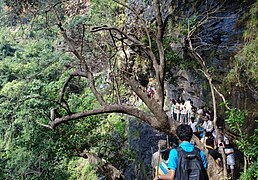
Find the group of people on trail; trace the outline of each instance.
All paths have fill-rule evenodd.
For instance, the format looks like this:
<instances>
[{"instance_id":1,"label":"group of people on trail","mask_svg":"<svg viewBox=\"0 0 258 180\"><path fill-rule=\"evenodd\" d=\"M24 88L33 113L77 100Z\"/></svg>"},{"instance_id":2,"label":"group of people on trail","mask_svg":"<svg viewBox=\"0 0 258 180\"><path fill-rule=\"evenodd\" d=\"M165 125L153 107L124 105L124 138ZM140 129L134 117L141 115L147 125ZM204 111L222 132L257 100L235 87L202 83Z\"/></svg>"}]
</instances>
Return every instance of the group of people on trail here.
<instances>
[{"instance_id":1,"label":"group of people on trail","mask_svg":"<svg viewBox=\"0 0 258 180\"><path fill-rule=\"evenodd\" d=\"M183 180L192 179L205 180L209 178L206 171L208 165L206 157L204 152L195 147L190 141L193 135L193 132L190 126L185 124L182 124L177 127L176 134L180 141L179 146L173 148L171 145L168 148L164 149L159 148L158 154L160 155L158 164L153 163L155 168L155 176L154 180L163 179L172 179Z\"/></svg>"},{"instance_id":2,"label":"group of people on trail","mask_svg":"<svg viewBox=\"0 0 258 180\"><path fill-rule=\"evenodd\" d=\"M176 134L180 142L181 142L178 147L172 146L171 142L167 143L160 141L159 144L159 151L155 154L156 158L153 157L152 166L155 170L154 180L161 179L189 180L188 179L194 180L209 179L206 171L207 167L207 160L204 152L195 147L190 141L194 133L199 138L210 155L212 156L219 166L222 166L222 152L224 152L226 156L226 161L229 172L230 171L232 179L234 179L235 160L234 153L234 146L231 144L226 136L218 137L214 127L213 118L213 113L211 109L206 110L202 107L198 109L193 106L193 102L189 99L185 102L172 100L171 113L172 118L180 123L176 131ZM222 128L219 128L220 134L222 134Z\"/></svg>"},{"instance_id":3,"label":"group of people on trail","mask_svg":"<svg viewBox=\"0 0 258 180\"><path fill-rule=\"evenodd\" d=\"M189 99L185 102L179 99L176 102L175 99L172 99L171 102L171 117L175 120L182 123L187 124L187 123L192 115L193 117L193 111L192 106L194 109L193 102Z\"/></svg>"},{"instance_id":4,"label":"group of people on trail","mask_svg":"<svg viewBox=\"0 0 258 180\"><path fill-rule=\"evenodd\" d=\"M180 123L190 125L192 129L194 134L202 140L205 136L205 132L209 132L213 133L214 129L213 118L213 111L209 108L206 112L203 106L198 109L193 105L193 101L190 99L186 99L188 100L184 102L184 101L179 99L177 102L173 99L170 101L172 102L171 107L171 116L172 118Z\"/></svg>"}]
</instances>

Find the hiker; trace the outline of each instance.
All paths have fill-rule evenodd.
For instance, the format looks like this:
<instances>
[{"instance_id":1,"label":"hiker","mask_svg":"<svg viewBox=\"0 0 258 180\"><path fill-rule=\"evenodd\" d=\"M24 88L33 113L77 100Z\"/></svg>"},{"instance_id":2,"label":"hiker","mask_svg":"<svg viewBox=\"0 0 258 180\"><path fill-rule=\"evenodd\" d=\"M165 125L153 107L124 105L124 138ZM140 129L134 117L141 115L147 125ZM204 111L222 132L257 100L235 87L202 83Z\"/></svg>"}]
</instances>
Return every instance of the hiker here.
<instances>
[{"instance_id":1,"label":"hiker","mask_svg":"<svg viewBox=\"0 0 258 180\"><path fill-rule=\"evenodd\" d=\"M152 162L151 164L153 169L157 169L156 168L159 162L162 163L160 162L164 162L164 160L161 155L161 152L167 149L167 141L165 140L159 140L158 144L160 147L159 146L160 150L160 151L155 152L152 156ZM156 170L155 171L156 173Z\"/></svg>"},{"instance_id":2,"label":"hiker","mask_svg":"<svg viewBox=\"0 0 258 180\"><path fill-rule=\"evenodd\" d=\"M194 117L191 117L191 121L189 123L190 127L192 128L193 134L197 136L198 138L199 136L197 129L197 120L196 122Z\"/></svg>"},{"instance_id":3,"label":"hiker","mask_svg":"<svg viewBox=\"0 0 258 180\"><path fill-rule=\"evenodd\" d=\"M156 175L157 173L157 169L158 163L162 165L160 166L166 166L166 164L163 164L168 160L169 152L171 149L177 147L178 145L177 139L172 137L173 136L167 136L167 139L165 140L159 140L158 144L159 144L160 147L159 151L155 152L152 157L152 168L156 171L154 171ZM159 169L159 171L164 170L164 168ZM160 158L159 156L160 154Z\"/></svg>"},{"instance_id":4,"label":"hiker","mask_svg":"<svg viewBox=\"0 0 258 180\"><path fill-rule=\"evenodd\" d=\"M203 126L203 120L202 120L198 122L198 119L197 122L197 126L196 124L198 137L201 141L204 137L205 133Z\"/></svg>"},{"instance_id":5,"label":"hiker","mask_svg":"<svg viewBox=\"0 0 258 180\"><path fill-rule=\"evenodd\" d=\"M150 99L151 98L154 96L154 91L152 86L149 86L147 90L147 95Z\"/></svg>"},{"instance_id":6,"label":"hiker","mask_svg":"<svg viewBox=\"0 0 258 180\"><path fill-rule=\"evenodd\" d=\"M205 155L204 152L194 147L194 146L190 141L193 135L192 128L188 125L182 124L177 127L176 134L181 142L178 148L175 148L170 151L168 162L168 170L167 174L163 175L155 176L154 180L162 179L181 180L188 180L193 179L204 180L208 179L208 176L206 171L207 167L207 160Z\"/></svg>"},{"instance_id":7,"label":"hiker","mask_svg":"<svg viewBox=\"0 0 258 180\"><path fill-rule=\"evenodd\" d=\"M180 107L181 114L180 119L181 123L186 124L187 124L188 120L187 119L187 112L186 107L183 102Z\"/></svg>"},{"instance_id":8,"label":"hiker","mask_svg":"<svg viewBox=\"0 0 258 180\"><path fill-rule=\"evenodd\" d=\"M155 172L156 175L158 173L158 175L163 175L168 173L168 169L167 165L168 165L169 154L171 150L171 148L169 148L167 149L163 150L165 151L161 151L161 156L164 161L160 163L159 164L158 171L159 172Z\"/></svg>"},{"instance_id":9,"label":"hiker","mask_svg":"<svg viewBox=\"0 0 258 180\"><path fill-rule=\"evenodd\" d=\"M195 117L195 108L194 110L195 107L193 105L193 101L190 100L190 105L185 107L188 107L186 108L187 112L187 119L189 123L191 121L191 117Z\"/></svg>"},{"instance_id":10,"label":"hiker","mask_svg":"<svg viewBox=\"0 0 258 180\"><path fill-rule=\"evenodd\" d=\"M203 121L204 110L204 106L200 106L202 107L200 108L196 111L197 115L197 120L198 124L202 121Z\"/></svg>"},{"instance_id":11,"label":"hiker","mask_svg":"<svg viewBox=\"0 0 258 180\"><path fill-rule=\"evenodd\" d=\"M190 109L191 109L192 105L191 104L191 99L189 97L185 102L184 104L187 111Z\"/></svg>"},{"instance_id":12,"label":"hiker","mask_svg":"<svg viewBox=\"0 0 258 180\"><path fill-rule=\"evenodd\" d=\"M214 139L210 138L206 139L206 141L205 146L208 151L209 154L211 155L218 165L222 166L222 155L217 151L219 150L214 149Z\"/></svg>"},{"instance_id":13,"label":"hiker","mask_svg":"<svg viewBox=\"0 0 258 180\"><path fill-rule=\"evenodd\" d=\"M171 102L172 102L171 109L171 119L172 117L175 121L177 118L177 112L176 107L176 103L175 99L172 99Z\"/></svg>"},{"instance_id":14,"label":"hiker","mask_svg":"<svg viewBox=\"0 0 258 180\"><path fill-rule=\"evenodd\" d=\"M205 128L206 132L211 132L212 133L214 129L214 125L212 120L211 120L209 116L205 116L204 119L205 120L207 124L206 125L206 130Z\"/></svg>"},{"instance_id":15,"label":"hiker","mask_svg":"<svg viewBox=\"0 0 258 180\"><path fill-rule=\"evenodd\" d=\"M225 139L225 145L224 149L227 159L226 157L227 161L227 167L230 171L231 175L231 178L234 179L234 175L235 163L235 158L234 147L232 143L230 143L228 139Z\"/></svg>"},{"instance_id":16,"label":"hiker","mask_svg":"<svg viewBox=\"0 0 258 180\"><path fill-rule=\"evenodd\" d=\"M179 100L177 100L176 106L177 114L177 118L176 119L179 123L180 119L181 111L180 106L181 108L181 101Z\"/></svg>"}]
</instances>

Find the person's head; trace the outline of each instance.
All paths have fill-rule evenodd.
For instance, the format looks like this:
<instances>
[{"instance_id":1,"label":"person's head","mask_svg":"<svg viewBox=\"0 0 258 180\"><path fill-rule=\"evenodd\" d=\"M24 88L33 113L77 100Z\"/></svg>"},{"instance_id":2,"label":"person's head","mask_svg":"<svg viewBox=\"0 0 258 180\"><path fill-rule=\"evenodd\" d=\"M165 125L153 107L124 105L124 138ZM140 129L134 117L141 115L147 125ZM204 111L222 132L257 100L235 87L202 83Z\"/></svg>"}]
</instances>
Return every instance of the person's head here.
<instances>
[{"instance_id":1,"label":"person's head","mask_svg":"<svg viewBox=\"0 0 258 180\"><path fill-rule=\"evenodd\" d=\"M165 161L169 159L169 154L171 149L168 149L164 150L162 153L161 151L161 156L164 161L165 159Z\"/></svg>"},{"instance_id":2,"label":"person's head","mask_svg":"<svg viewBox=\"0 0 258 180\"><path fill-rule=\"evenodd\" d=\"M205 135L207 138L212 139L213 137L212 132L206 132Z\"/></svg>"},{"instance_id":3,"label":"person's head","mask_svg":"<svg viewBox=\"0 0 258 180\"><path fill-rule=\"evenodd\" d=\"M191 117L191 122L193 123L195 121L195 117Z\"/></svg>"},{"instance_id":4,"label":"person's head","mask_svg":"<svg viewBox=\"0 0 258 180\"><path fill-rule=\"evenodd\" d=\"M161 150L162 150L167 148L167 141L162 139L163 140L159 140L158 145L159 145Z\"/></svg>"},{"instance_id":5,"label":"person's head","mask_svg":"<svg viewBox=\"0 0 258 180\"><path fill-rule=\"evenodd\" d=\"M213 149L214 147L214 140L212 139L207 139L206 141L206 145L211 146Z\"/></svg>"},{"instance_id":6,"label":"person's head","mask_svg":"<svg viewBox=\"0 0 258 180\"><path fill-rule=\"evenodd\" d=\"M175 99L172 99L172 103L175 104L176 104L176 103Z\"/></svg>"},{"instance_id":7,"label":"person's head","mask_svg":"<svg viewBox=\"0 0 258 180\"><path fill-rule=\"evenodd\" d=\"M193 133L192 129L189 125L183 124L182 124L178 126L176 130L176 134L181 141L190 141L193 135Z\"/></svg>"}]
</instances>

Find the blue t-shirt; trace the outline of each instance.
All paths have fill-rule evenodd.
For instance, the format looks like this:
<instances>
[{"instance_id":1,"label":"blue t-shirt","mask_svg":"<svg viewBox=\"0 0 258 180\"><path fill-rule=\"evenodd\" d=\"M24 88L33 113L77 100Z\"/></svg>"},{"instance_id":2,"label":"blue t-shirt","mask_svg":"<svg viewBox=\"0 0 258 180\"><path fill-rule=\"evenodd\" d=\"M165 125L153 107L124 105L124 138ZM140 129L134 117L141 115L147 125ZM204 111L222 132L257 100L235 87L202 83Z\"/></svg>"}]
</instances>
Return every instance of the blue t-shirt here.
<instances>
[{"instance_id":1,"label":"blue t-shirt","mask_svg":"<svg viewBox=\"0 0 258 180\"><path fill-rule=\"evenodd\" d=\"M170 151L168 163L168 168L172 170L176 170L178 161L178 153L176 149L173 149ZM188 142L183 142L179 145L184 151L189 152L190 152L194 150L194 145L192 143ZM200 154L202 161L203 164L205 169L207 169L207 165L208 165L206 157L203 151L200 151Z\"/></svg>"}]
</instances>

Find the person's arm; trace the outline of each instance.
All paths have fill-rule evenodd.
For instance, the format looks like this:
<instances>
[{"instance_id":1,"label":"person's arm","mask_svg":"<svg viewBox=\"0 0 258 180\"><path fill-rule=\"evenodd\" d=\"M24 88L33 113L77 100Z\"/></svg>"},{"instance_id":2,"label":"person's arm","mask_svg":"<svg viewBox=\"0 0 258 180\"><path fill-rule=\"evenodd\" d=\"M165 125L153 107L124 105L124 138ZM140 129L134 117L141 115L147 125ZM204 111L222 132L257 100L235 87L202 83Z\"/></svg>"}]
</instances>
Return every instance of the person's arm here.
<instances>
[{"instance_id":1,"label":"person's arm","mask_svg":"<svg viewBox=\"0 0 258 180\"><path fill-rule=\"evenodd\" d=\"M175 174L175 170L168 170L168 174L163 175L159 175L157 178L157 176L153 179L156 180L160 180L158 179L165 180L174 180Z\"/></svg>"},{"instance_id":2,"label":"person's arm","mask_svg":"<svg viewBox=\"0 0 258 180\"><path fill-rule=\"evenodd\" d=\"M172 149L170 152L168 161L168 165L169 171L168 169L168 174L164 175L160 175L160 179L169 180L174 180L176 168L177 166L177 160L178 154L176 149ZM158 177L155 177L154 180L158 180Z\"/></svg>"}]
</instances>

